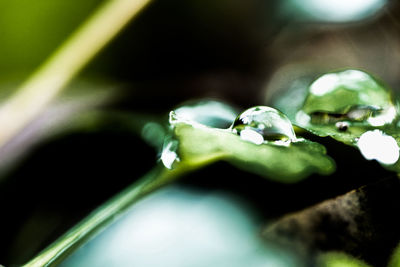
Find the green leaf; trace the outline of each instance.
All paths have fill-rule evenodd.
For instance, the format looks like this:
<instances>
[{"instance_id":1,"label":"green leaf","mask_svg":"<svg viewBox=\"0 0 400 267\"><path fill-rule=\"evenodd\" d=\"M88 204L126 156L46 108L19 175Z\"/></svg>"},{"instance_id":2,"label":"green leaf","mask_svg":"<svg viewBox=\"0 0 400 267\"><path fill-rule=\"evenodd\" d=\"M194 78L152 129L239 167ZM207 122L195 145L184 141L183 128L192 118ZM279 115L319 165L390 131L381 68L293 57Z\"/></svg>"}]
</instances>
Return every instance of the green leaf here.
<instances>
[{"instance_id":1,"label":"green leaf","mask_svg":"<svg viewBox=\"0 0 400 267\"><path fill-rule=\"evenodd\" d=\"M333 160L325 154L325 148L321 145L317 143L302 139L290 143L285 145L280 145L270 142L265 142L259 145L243 140L237 135L233 133L228 129L223 129L211 128L194 122L190 122L178 119L178 121L173 123L173 137L167 144L163 154L165 155L164 161L168 161L169 157L175 157L175 162L171 167L185 166L191 168L198 168L207 164L220 160L226 161L240 168L277 181L288 183L299 181L312 173L318 173L323 175L327 175L333 172L335 168Z\"/></svg>"},{"instance_id":2,"label":"green leaf","mask_svg":"<svg viewBox=\"0 0 400 267\"><path fill-rule=\"evenodd\" d=\"M317 79L305 90L298 88L291 89L303 93L303 105L295 105L297 110L293 111L291 106L289 116L293 124L313 134L323 137L330 137L345 144L358 148L364 157L369 160L375 159L388 169L400 172L399 151L400 142L399 113L398 107L392 97L391 92L386 85L368 73L358 70L348 69L322 75ZM283 101L275 101L281 106ZM286 92L283 98L292 93Z\"/></svg>"},{"instance_id":3,"label":"green leaf","mask_svg":"<svg viewBox=\"0 0 400 267\"><path fill-rule=\"evenodd\" d=\"M395 250L394 251L391 257L389 262L388 267L400 267L400 242L399 244Z\"/></svg>"},{"instance_id":4,"label":"green leaf","mask_svg":"<svg viewBox=\"0 0 400 267\"><path fill-rule=\"evenodd\" d=\"M330 252L328 253L322 254L318 259L319 264L317 265L320 267L369 267L371 266L362 261L349 255L344 253L334 252Z\"/></svg>"}]
</instances>

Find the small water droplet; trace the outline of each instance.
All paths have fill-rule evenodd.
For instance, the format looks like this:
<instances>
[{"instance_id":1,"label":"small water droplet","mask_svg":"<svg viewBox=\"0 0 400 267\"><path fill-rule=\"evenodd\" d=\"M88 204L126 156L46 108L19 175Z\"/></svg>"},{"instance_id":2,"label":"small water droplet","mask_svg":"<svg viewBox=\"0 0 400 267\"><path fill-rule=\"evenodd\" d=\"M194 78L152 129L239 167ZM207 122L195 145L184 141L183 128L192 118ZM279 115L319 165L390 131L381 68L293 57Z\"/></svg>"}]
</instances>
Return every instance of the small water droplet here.
<instances>
[{"instance_id":1,"label":"small water droplet","mask_svg":"<svg viewBox=\"0 0 400 267\"><path fill-rule=\"evenodd\" d=\"M340 121L339 123L338 121L335 125L338 130L343 132L347 131L348 127L349 129L349 124L348 122L344 122Z\"/></svg>"},{"instance_id":2,"label":"small water droplet","mask_svg":"<svg viewBox=\"0 0 400 267\"><path fill-rule=\"evenodd\" d=\"M282 141L289 143L296 140L296 137L290 120L281 112L272 108L264 106L256 106L248 109L239 115L231 126L231 130L235 133L241 136L242 139L248 141L258 144L265 142L273 142L280 145Z\"/></svg>"},{"instance_id":3,"label":"small water droplet","mask_svg":"<svg viewBox=\"0 0 400 267\"><path fill-rule=\"evenodd\" d=\"M349 122L360 125L371 126L381 126L393 122L397 114L396 109L393 103L390 92L380 82L370 75L362 71L349 69L342 71L325 74L313 82L309 88L309 92L302 108L296 116L296 119L300 126L307 126L304 124L327 125L331 124L336 126L337 130L342 131L352 125ZM347 127L343 127L345 122L347 122Z\"/></svg>"},{"instance_id":4,"label":"small water droplet","mask_svg":"<svg viewBox=\"0 0 400 267\"><path fill-rule=\"evenodd\" d=\"M165 167L169 169L173 169L173 166L175 162L179 162L180 160L178 155L177 152L179 142L176 140L170 137L166 137L164 143L161 155L161 160Z\"/></svg>"},{"instance_id":5,"label":"small water droplet","mask_svg":"<svg viewBox=\"0 0 400 267\"><path fill-rule=\"evenodd\" d=\"M169 116L169 122L172 126L175 123L179 122L179 118L175 112L176 111L170 111Z\"/></svg>"}]
</instances>

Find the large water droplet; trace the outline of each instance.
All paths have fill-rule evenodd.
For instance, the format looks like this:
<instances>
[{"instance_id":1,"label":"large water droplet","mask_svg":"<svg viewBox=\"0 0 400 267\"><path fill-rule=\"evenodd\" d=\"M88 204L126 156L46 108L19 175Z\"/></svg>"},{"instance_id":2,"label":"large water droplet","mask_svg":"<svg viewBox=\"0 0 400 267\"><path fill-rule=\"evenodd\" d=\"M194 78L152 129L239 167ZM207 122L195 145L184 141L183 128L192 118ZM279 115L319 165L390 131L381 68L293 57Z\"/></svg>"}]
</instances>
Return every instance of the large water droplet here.
<instances>
[{"instance_id":1,"label":"large water droplet","mask_svg":"<svg viewBox=\"0 0 400 267\"><path fill-rule=\"evenodd\" d=\"M302 108L296 116L296 120L301 126L314 125L336 125L338 131L344 131L352 124L356 124L366 126L381 126L393 122L397 114L396 109L392 101L391 94L384 86L383 84L370 75L362 71L349 69L342 71L325 74L313 82L309 88L309 93ZM342 122L349 122L346 128Z\"/></svg>"},{"instance_id":2,"label":"large water droplet","mask_svg":"<svg viewBox=\"0 0 400 267\"><path fill-rule=\"evenodd\" d=\"M290 120L281 112L272 108L264 106L257 106L246 110L237 117L231 127L232 131L240 136L244 140L259 144L266 142L272 142L276 144L286 144L296 140L296 137Z\"/></svg>"}]
</instances>

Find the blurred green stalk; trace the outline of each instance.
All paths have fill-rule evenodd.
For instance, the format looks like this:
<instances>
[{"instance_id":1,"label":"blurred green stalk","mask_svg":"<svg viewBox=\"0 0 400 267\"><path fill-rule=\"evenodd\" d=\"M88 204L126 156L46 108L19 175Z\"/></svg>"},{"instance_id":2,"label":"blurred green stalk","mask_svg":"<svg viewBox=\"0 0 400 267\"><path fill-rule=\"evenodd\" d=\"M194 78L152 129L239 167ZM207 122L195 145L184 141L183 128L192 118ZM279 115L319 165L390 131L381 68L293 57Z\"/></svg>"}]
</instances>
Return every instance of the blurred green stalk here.
<instances>
[{"instance_id":1,"label":"blurred green stalk","mask_svg":"<svg viewBox=\"0 0 400 267\"><path fill-rule=\"evenodd\" d=\"M98 208L82 221L58 239L51 245L39 254L39 255L23 266L28 267L51 266L56 266L76 249L95 234L102 230L108 225L116 220L122 213L125 210L138 200L166 184L171 182L189 170L183 167L172 170L168 170L161 163L140 179Z\"/></svg>"},{"instance_id":2,"label":"blurred green stalk","mask_svg":"<svg viewBox=\"0 0 400 267\"><path fill-rule=\"evenodd\" d=\"M78 72L83 69L88 62L120 32L139 11L143 9L152 0L108 0L67 40L63 44L15 93L0 108L0 123L1 127L0 136L0 148L9 141L23 129L34 117L38 115Z\"/></svg>"},{"instance_id":3,"label":"blurred green stalk","mask_svg":"<svg viewBox=\"0 0 400 267\"><path fill-rule=\"evenodd\" d=\"M68 39L64 42L62 46L0 107L0 148L8 142L29 124L29 122L43 111L47 106L77 73L83 69L87 63L119 33L151 0L108 0ZM98 230L107 222L111 221L119 212L144 195L167 181L173 172L164 170L151 172L139 182L133 185L101 207L90 216L24 266L50 266L58 262L93 233Z\"/></svg>"}]
</instances>

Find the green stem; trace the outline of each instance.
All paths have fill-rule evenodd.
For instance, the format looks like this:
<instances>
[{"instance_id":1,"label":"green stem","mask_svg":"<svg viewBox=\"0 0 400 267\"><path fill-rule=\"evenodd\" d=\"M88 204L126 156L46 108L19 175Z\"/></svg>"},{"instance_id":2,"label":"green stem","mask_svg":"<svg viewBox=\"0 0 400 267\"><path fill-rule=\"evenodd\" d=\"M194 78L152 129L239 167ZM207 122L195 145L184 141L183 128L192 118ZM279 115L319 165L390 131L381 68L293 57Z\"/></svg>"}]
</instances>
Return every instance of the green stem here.
<instances>
[{"instance_id":1,"label":"green stem","mask_svg":"<svg viewBox=\"0 0 400 267\"><path fill-rule=\"evenodd\" d=\"M45 107L65 86L92 58L116 36L133 17L139 13L151 0L109 0L71 36L38 70L16 92L9 100L0 107L0 123L1 127L0 136L0 147L6 143L21 130L36 116L42 111Z\"/></svg>"},{"instance_id":2,"label":"green stem","mask_svg":"<svg viewBox=\"0 0 400 267\"><path fill-rule=\"evenodd\" d=\"M161 187L171 182L189 170L189 169L182 166L172 170L169 170L162 166L158 166L139 180L114 197L94 211L86 218L68 232L62 236L32 260L23 266L28 267L55 266L87 240L114 221L128 208L143 197Z\"/></svg>"}]
</instances>

